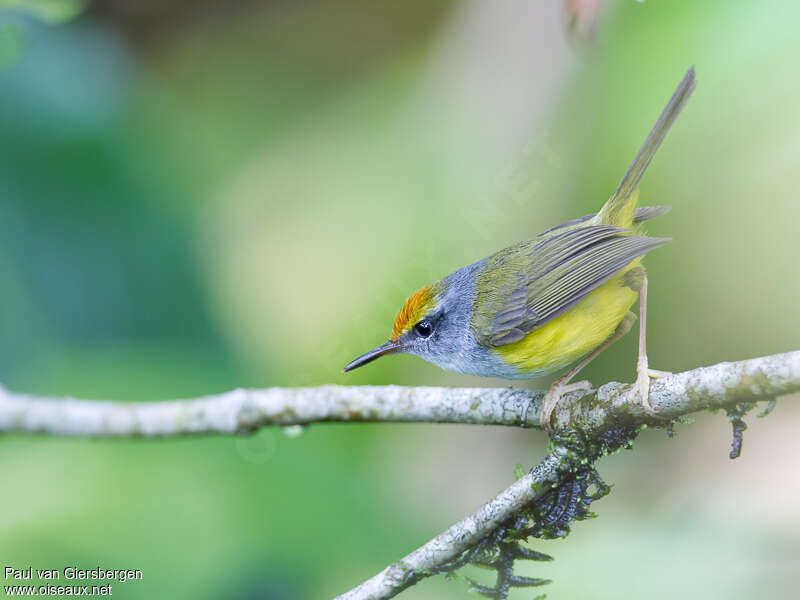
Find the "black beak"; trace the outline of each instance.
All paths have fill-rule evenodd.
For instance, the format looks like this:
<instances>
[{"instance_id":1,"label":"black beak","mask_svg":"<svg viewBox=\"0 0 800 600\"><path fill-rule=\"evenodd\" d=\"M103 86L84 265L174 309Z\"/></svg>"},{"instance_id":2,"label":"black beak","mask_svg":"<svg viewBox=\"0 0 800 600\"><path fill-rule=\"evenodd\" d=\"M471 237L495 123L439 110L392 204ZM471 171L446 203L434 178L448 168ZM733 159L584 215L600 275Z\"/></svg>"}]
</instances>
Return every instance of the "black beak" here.
<instances>
[{"instance_id":1,"label":"black beak","mask_svg":"<svg viewBox=\"0 0 800 600\"><path fill-rule=\"evenodd\" d=\"M371 350L352 361L344 367L343 372L347 372L362 366L384 355L395 353L401 350L402 346L400 342L390 340Z\"/></svg>"}]
</instances>

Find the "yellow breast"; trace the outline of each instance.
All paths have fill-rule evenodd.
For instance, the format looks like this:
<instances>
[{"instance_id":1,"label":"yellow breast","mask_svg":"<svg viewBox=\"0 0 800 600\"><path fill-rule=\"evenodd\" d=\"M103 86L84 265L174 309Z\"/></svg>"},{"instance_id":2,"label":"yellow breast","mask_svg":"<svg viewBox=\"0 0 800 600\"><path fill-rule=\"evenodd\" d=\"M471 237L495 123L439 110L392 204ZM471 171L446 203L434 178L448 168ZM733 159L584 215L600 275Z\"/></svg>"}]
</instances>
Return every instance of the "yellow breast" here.
<instances>
[{"instance_id":1,"label":"yellow breast","mask_svg":"<svg viewBox=\"0 0 800 600\"><path fill-rule=\"evenodd\" d=\"M494 351L502 361L517 368L522 373L541 374L558 370L577 360L597 347L611 335L637 298L637 285L631 285L629 272L638 267L640 260L638 259L594 290L569 310L541 327L534 330L517 342L495 348Z\"/></svg>"}]
</instances>

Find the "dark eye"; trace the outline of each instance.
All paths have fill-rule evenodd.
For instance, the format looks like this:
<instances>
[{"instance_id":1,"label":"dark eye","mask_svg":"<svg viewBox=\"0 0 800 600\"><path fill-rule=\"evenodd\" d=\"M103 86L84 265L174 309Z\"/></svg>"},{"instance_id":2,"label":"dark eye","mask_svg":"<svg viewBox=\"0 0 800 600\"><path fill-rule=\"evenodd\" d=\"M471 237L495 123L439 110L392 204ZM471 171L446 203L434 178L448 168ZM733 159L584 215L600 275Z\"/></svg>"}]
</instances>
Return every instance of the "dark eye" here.
<instances>
[{"instance_id":1,"label":"dark eye","mask_svg":"<svg viewBox=\"0 0 800 600\"><path fill-rule=\"evenodd\" d=\"M430 322L426 320L420 320L414 327L415 332L420 336L424 338L428 337L432 334L433 328Z\"/></svg>"}]
</instances>

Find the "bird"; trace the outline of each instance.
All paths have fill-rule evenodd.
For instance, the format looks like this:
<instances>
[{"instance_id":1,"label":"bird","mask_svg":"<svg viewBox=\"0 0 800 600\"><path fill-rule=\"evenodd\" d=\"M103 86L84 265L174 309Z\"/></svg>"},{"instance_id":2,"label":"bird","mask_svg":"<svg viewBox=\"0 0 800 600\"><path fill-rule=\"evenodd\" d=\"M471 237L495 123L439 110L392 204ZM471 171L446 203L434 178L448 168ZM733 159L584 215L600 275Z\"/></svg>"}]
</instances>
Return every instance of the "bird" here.
<instances>
[{"instance_id":1,"label":"bird","mask_svg":"<svg viewBox=\"0 0 800 600\"><path fill-rule=\"evenodd\" d=\"M564 393L592 387L588 382L569 383L587 364L630 330L637 317L629 309L639 300L639 344L633 400L652 413L649 398L650 379L667 373L649 368L646 346L647 288L648 278L641 260L645 254L671 240L646 236L641 224L668 212L669 206L637 207L640 180L667 134L696 87L694 66L688 69L612 195L596 214L587 215L551 228L531 239L513 245L422 287L409 296L395 318L389 340L353 360L342 371L348 372L392 353L411 353L447 370L476 375L516 380L539 377L572 366L553 382L543 398L539 422L544 429L552 432L551 415Z\"/></svg>"}]
</instances>

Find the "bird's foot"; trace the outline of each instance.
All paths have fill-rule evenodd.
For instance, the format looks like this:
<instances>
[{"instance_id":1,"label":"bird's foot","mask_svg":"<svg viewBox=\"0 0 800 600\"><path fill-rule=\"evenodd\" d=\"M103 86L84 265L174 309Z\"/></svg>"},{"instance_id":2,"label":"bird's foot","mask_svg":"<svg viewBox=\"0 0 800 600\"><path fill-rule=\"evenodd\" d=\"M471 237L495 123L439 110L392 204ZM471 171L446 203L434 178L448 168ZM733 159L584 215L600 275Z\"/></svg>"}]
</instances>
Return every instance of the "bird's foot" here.
<instances>
[{"instance_id":1,"label":"bird's foot","mask_svg":"<svg viewBox=\"0 0 800 600\"><path fill-rule=\"evenodd\" d=\"M673 374L671 372L649 369L647 356L643 356L638 358L637 367L637 378L635 384L635 388L638 400L641 405L646 411L653 416L656 412L649 403L649 397L650 379L656 379Z\"/></svg>"},{"instance_id":2,"label":"bird's foot","mask_svg":"<svg viewBox=\"0 0 800 600\"><path fill-rule=\"evenodd\" d=\"M558 381L553 383L543 398L540 419L540 423L543 429L549 433L552 431L551 420L552 414L558 403L561 397L565 394L575 391L592 389L592 384L587 380L583 380L575 383L562 383Z\"/></svg>"},{"instance_id":3,"label":"bird's foot","mask_svg":"<svg viewBox=\"0 0 800 600\"><path fill-rule=\"evenodd\" d=\"M668 376L673 375L673 373L669 371L658 370L654 369L648 369L648 374L651 379L657 379Z\"/></svg>"}]
</instances>

